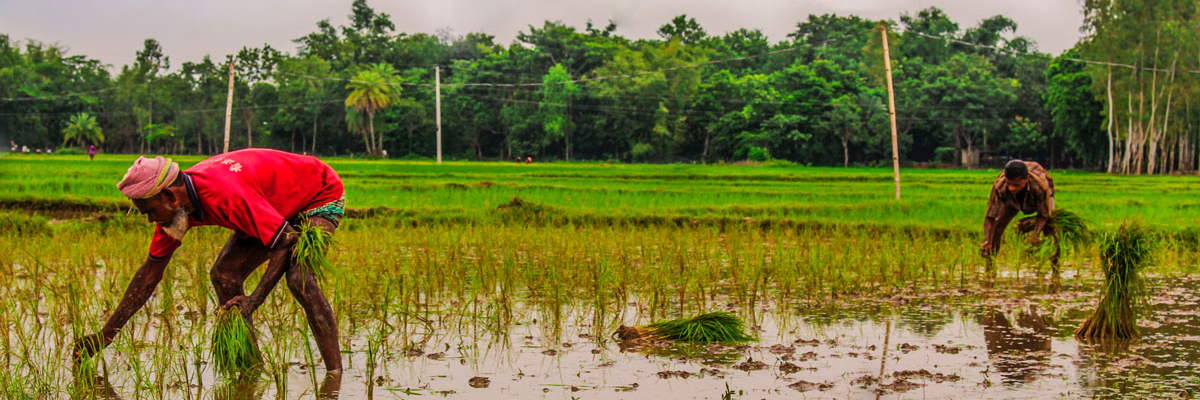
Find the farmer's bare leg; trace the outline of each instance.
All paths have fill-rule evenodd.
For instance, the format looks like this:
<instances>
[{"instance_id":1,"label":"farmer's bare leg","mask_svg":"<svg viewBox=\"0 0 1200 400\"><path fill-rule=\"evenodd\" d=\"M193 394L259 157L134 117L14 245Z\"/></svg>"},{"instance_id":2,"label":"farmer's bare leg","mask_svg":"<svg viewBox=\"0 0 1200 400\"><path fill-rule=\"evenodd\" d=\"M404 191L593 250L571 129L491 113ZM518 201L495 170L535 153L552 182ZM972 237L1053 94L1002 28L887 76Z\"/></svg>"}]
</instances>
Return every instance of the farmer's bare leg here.
<instances>
[{"instance_id":1,"label":"farmer's bare leg","mask_svg":"<svg viewBox=\"0 0 1200 400\"><path fill-rule=\"evenodd\" d=\"M1003 234L1006 228L1011 221L1019 212L1016 208L1009 206L1003 207L992 228L993 230L991 244L991 255L998 255L1001 246Z\"/></svg>"},{"instance_id":2,"label":"farmer's bare leg","mask_svg":"<svg viewBox=\"0 0 1200 400\"><path fill-rule=\"evenodd\" d=\"M332 308L318 285L315 275L306 266L294 265L288 270L286 275L288 286L293 295L304 309L310 326L322 357L325 362L327 372L340 375L342 367L336 321ZM310 223L321 227L332 234L337 226L325 218L317 217L312 217Z\"/></svg>"},{"instance_id":3,"label":"farmer's bare leg","mask_svg":"<svg viewBox=\"0 0 1200 400\"><path fill-rule=\"evenodd\" d=\"M263 245L259 239L235 232L229 238L219 254L217 259L210 271L210 277L216 292L219 306L224 304L234 297L239 296L244 296L244 282L251 273L266 261L269 251L267 247Z\"/></svg>"}]
</instances>

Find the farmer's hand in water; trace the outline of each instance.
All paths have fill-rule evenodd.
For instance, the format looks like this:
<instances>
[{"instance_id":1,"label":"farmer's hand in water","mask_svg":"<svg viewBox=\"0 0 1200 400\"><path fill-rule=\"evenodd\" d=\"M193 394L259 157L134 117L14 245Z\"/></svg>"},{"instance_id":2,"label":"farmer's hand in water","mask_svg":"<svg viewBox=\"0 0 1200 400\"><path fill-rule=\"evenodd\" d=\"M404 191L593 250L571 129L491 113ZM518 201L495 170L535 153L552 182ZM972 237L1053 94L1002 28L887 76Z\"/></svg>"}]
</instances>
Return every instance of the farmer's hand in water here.
<instances>
[{"instance_id":1,"label":"farmer's hand in water","mask_svg":"<svg viewBox=\"0 0 1200 400\"><path fill-rule=\"evenodd\" d=\"M980 248L980 255L985 258L990 258L992 254L992 246L990 241L985 241Z\"/></svg>"},{"instance_id":2,"label":"farmer's hand in water","mask_svg":"<svg viewBox=\"0 0 1200 400\"><path fill-rule=\"evenodd\" d=\"M1042 242L1041 237L1041 235L1037 234L1032 234L1034 235L1030 235L1029 239L1026 241L1032 246L1037 246Z\"/></svg>"},{"instance_id":3,"label":"farmer's hand in water","mask_svg":"<svg viewBox=\"0 0 1200 400\"><path fill-rule=\"evenodd\" d=\"M74 345L73 356L76 362L92 356L100 351L112 342L112 337L101 332L86 336L76 341Z\"/></svg>"}]
</instances>

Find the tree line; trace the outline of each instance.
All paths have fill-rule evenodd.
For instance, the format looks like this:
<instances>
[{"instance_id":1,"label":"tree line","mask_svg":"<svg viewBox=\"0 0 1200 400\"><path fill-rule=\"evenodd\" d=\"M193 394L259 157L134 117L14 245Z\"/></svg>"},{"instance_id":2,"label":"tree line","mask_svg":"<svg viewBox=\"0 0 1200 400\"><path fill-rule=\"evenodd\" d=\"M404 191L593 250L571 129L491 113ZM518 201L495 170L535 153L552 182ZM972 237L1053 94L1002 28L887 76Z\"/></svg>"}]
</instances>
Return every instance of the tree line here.
<instances>
[{"instance_id":1,"label":"tree line","mask_svg":"<svg viewBox=\"0 0 1200 400\"><path fill-rule=\"evenodd\" d=\"M0 136L35 148L98 143L108 152L216 154L221 151L229 64L236 75L231 148L268 147L326 155L433 157L435 150L435 76L440 81L443 148L449 158L488 160L541 159L658 162L786 161L810 165L884 165L892 157L881 32L888 34L895 92L901 161L908 163L938 163L962 166L991 165L1011 157L1034 159L1055 168L1070 167L1134 174L1196 171L1200 103L1192 108L1200 66L1200 22L1196 2L1187 0L1086 0L1082 7L1084 39L1057 57L1037 50L1035 42L1017 34L1017 23L1000 14L963 29L936 7L901 15L897 20L875 21L854 16L810 15L785 38L773 43L757 28L711 35L697 20L681 14L661 26L655 39L631 39L620 36L614 23L579 28L552 21L530 26L505 47L487 33L399 33L388 15L356 0L346 26L319 20L314 31L294 40L298 49L293 55L267 45L173 66L161 43L148 38L132 63L114 71L99 61L33 40L21 42L0 33Z\"/></svg>"}]
</instances>

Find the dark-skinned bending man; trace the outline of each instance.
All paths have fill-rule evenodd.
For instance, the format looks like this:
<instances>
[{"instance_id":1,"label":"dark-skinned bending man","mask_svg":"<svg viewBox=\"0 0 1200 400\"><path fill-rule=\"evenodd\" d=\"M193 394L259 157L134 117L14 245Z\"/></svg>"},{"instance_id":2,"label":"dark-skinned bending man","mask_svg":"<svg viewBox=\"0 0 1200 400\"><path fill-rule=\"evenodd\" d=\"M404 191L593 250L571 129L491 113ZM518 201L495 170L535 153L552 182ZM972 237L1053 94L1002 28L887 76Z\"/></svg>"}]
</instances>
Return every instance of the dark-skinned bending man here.
<instances>
[{"instance_id":1,"label":"dark-skinned bending man","mask_svg":"<svg viewBox=\"0 0 1200 400\"><path fill-rule=\"evenodd\" d=\"M335 317L311 270L292 265L291 249L296 242L297 227L303 219L333 234L343 214L345 198L341 179L333 169L316 158L267 149L247 149L214 156L182 172L169 158L139 158L117 186L150 221L156 224L147 258L135 274L122 299L100 332L81 339L76 343L75 354L80 357L90 356L109 344L135 312L145 304L162 278L169 260L191 226L218 225L234 231L224 245L210 271L211 280L222 308L238 306L248 322L280 279L286 276L288 288L304 310L329 375L341 376L342 368ZM242 286L248 276L266 261L267 267L257 287L247 296Z\"/></svg>"},{"instance_id":2,"label":"dark-skinned bending man","mask_svg":"<svg viewBox=\"0 0 1200 400\"><path fill-rule=\"evenodd\" d=\"M1040 243L1042 233L1054 208L1054 188L1053 179L1039 163L1011 159L1006 165L1004 170L995 180L991 190L984 223L984 233L985 239L981 247L981 254L985 257L990 257L999 253L1002 235L1007 226L1018 213L1037 214L1036 226L1028 239L1031 246Z\"/></svg>"}]
</instances>

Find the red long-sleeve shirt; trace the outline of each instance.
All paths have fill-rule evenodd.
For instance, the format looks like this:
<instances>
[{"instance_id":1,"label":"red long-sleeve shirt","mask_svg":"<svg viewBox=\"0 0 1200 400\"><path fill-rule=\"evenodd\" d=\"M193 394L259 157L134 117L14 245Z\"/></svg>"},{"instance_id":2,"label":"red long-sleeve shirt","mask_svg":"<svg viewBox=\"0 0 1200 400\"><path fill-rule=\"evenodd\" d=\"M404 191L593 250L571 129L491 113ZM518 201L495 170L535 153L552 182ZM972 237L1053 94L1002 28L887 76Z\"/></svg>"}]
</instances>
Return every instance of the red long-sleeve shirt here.
<instances>
[{"instance_id":1,"label":"red long-sleeve shirt","mask_svg":"<svg viewBox=\"0 0 1200 400\"><path fill-rule=\"evenodd\" d=\"M342 181L333 169L316 158L268 149L245 149L216 156L203 161L181 173L195 210L189 217L189 226L218 225L260 239L265 246L272 249L287 225L287 221L300 213L342 198L344 190ZM170 256L182 243L169 236L160 225L154 231L149 253L151 258L164 259Z\"/></svg>"}]
</instances>

